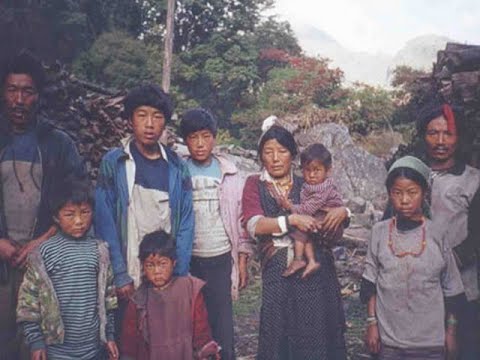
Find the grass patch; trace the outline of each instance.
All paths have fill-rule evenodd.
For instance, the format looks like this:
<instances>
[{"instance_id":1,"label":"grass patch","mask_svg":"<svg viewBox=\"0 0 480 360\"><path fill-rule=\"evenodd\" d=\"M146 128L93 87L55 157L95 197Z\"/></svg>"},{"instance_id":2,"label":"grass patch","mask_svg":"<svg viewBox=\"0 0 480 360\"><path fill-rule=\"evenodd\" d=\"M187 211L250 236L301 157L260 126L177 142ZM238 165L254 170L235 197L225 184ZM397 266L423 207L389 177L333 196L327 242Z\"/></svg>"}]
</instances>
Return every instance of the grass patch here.
<instances>
[{"instance_id":1,"label":"grass patch","mask_svg":"<svg viewBox=\"0 0 480 360\"><path fill-rule=\"evenodd\" d=\"M233 302L233 311L235 317L248 316L255 312L259 311L261 303L261 279L256 277L251 277L247 288L240 292L240 300Z\"/></svg>"}]
</instances>

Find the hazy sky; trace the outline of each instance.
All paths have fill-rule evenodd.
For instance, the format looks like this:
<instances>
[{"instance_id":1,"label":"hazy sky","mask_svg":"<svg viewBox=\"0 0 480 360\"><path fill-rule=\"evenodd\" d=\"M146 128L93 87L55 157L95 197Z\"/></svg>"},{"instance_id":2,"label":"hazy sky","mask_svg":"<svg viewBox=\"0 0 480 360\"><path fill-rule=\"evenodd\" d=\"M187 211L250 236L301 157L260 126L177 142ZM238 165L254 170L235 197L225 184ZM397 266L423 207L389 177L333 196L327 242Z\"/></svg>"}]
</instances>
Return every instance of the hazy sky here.
<instances>
[{"instance_id":1,"label":"hazy sky","mask_svg":"<svg viewBox=\"0 0 480 360\"><path fill-rule=\"evenodd\" d=\"M480 0L329 0L276 0L276 12L282 19L290 21L294 29L306 24L314 26L326 32L336 39L340 44L352 50L366 51L373 53L380 52L392 54L401 48L407 40L420 35L433 34L446 36L454 40L475 44L480 44Z\"/></svg>"}]
</instances>

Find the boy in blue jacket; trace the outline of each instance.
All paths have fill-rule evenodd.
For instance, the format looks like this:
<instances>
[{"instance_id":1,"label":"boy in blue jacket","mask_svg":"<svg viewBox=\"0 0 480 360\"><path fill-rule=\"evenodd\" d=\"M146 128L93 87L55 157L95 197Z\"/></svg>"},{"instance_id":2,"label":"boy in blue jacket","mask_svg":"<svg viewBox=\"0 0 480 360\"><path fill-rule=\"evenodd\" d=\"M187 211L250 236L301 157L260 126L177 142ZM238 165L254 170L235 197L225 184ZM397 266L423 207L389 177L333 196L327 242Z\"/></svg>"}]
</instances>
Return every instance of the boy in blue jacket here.
<instances>
[{"instance_id":1,"label":"boy in blue jacket","mask_svg":"<svg viewBox=\"0 0 480 360\"><path fill-rule=\"evenodd\" d=\"M174 271L176 275L186 275L189 270L194 230L194 217L192 209L192 195L190 175L183 161L172 151L161 144L159 140L172 114L173 106L170 97L156 85L149 84L137 87L130 91L124 100L124 115L131 121L133 135L122 141L122 146L111 150L103 157L100 167L95 199L95 227L97 235L109 243L111 261L113 266L114 280L119 298L126 299L133 294L134 286L140 285L141 267L138 257L139 244L144 235L161 229L176 239L177 263Z\"/></svg>"}]
</instances>

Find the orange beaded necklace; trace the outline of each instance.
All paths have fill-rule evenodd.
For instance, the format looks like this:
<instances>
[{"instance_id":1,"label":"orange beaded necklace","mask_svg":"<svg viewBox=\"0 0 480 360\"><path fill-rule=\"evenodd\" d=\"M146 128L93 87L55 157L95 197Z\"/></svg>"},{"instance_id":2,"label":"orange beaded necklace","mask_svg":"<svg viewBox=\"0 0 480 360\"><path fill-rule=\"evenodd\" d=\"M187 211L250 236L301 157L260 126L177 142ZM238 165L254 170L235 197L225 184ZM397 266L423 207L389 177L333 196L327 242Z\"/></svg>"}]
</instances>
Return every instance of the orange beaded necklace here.
<instances>
[{"instance_id":1,"label":"orange beaded necklace","mask_svg":"<svg viewBox=\"0 0 480 360\"><path fill-rule=\"evenodd\" d=\"M414 252L415 251L405 251L397 253L394 244L394 237L398 239L398 234L396 226L397 221L396 217L393 217L389 225L389 234L388 245L393 255L397 257L402 258L406 256L419 257L424 251L426 247L426 238L425 223L425 219L426 218L422 217L422 223L421 227L422 235L421 242L418 251Z\"/></svg>"}]
</instances>

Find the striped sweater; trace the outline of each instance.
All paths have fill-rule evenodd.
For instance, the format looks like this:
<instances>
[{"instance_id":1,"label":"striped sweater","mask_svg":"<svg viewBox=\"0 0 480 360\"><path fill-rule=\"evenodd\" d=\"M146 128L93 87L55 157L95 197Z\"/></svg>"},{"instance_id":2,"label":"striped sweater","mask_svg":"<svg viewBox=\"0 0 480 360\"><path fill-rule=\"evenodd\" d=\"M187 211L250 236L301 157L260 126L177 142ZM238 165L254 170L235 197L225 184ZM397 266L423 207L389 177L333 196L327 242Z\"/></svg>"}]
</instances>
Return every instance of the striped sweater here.
<instances>
[{"instance_id":1,"label":"striped sweater","mask_svg":"<svg viewBox=\"0 0 480 360\"><path fill-rule=\"evenodd\" d=\"M89 237L82 239L73 239L64 234L59 233L43 244L39 250L48 279L47 283L51 283L54 290L54 296L58 303L64 334L63 341L47 346L48 359L91 359L97 356L102 347L100 310L98 305L101 288L98 283L99 279L101 256L98 241ZM32 350L45 348L45 335L41 325L41 321L23 321L23 327L26 340ZM113 320L113 312L107 312L106 334L107 340L113 340L114 327ZM25 297L25 292L21 290L20 295Z\"/></svg>"},{"instance_id":2,"label":"striped sweater","mask_svg":"<svg viewBox=\"0 0 480 360\"><path fill-rule=\"evenodd\" d=\"M292 213L295 213L313 216L317 214L322 208L329 207L338 207L343 206L343 201L332 178L327 178L321 184L311 185L305 182L303 183L300 195L300 204L293 205L291 209Z\"/></svg>"}]
</instances>

